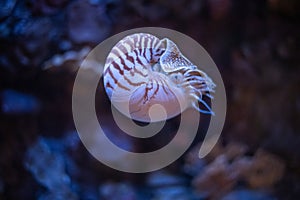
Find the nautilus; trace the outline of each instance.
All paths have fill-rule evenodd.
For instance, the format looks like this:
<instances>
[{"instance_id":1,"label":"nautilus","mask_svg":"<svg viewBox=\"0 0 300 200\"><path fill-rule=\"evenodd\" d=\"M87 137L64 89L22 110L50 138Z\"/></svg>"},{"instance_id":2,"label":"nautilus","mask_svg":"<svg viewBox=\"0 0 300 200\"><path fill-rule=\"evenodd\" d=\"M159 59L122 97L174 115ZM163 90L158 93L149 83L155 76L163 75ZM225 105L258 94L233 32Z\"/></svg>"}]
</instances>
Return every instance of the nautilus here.
<instances>
[{"instance_id":1,"label":"nautilus","mask_svg":"<svg viewBox=\"0 0 300 200\"><path fill-rule=\"evenodd\" d=\"M176 116L187 109L191 107L202 113L215 115L209 105L204 99L205 95L209 101L213 99L212 94L216 86L210 77L183 55L175 43L171 40L167 38L160 39L152 34L144 33L136 33L127 36L120 40L111 50L106 59L103 74L103 78L105 90L111 102L119 111L132 119L143 122L149 122L166 120ZM161 105L165 110L166 114L166 118L158 116L150 119L149 114L150 108L155 105Z\"/></svg>"}]
</instances>

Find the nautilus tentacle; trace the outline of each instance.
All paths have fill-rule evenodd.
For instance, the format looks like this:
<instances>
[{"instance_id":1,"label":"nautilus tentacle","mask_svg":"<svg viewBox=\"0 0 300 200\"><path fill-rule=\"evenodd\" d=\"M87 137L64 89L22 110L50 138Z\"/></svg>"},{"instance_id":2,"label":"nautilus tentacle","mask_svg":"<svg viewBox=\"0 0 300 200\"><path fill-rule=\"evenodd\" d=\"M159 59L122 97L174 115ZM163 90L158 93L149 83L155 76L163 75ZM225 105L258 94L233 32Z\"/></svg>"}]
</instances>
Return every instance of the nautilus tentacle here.
<instances>
[{"instance_id":1,"label":"nautilus tentacle","mask_svg":"<svg viewBox=\"0 0 300 200\"><path fill-rule=\"evenodd\" d=\"M113 105L121 112L129 117L139 121L150 122L149 114L149 110L153 105L158 104L162 105L167 113L167 118L173 117L179 114L189 107L193 107L200 112L210 114L214 114L209 105L203 99L204 95L213 100L213 95L215 85L211 79L204 72L200 70L189 60L182 54L176 44L168 38L160 39L150 34L142 33L138 33L126 37L119 41L111 50L107 58L104 69L104 87ZM152 119L152 121L160 121L165 119L157 117L156 119ZM204 109L199 108L198 103L203 105Z\"/></svg>"}]
</instances>

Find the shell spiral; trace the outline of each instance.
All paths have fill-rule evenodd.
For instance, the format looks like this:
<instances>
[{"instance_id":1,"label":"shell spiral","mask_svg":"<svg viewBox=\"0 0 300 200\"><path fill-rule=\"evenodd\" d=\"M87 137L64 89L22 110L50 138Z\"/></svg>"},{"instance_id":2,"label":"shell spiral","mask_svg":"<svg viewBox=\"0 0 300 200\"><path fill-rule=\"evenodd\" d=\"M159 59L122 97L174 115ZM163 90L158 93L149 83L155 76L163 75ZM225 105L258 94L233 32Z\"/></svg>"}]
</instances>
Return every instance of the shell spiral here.
<instances>
[{"instance_id":1,"label":"shell spiral","mask_svg":"<svg viewBox=\"0 0 300 200\"><path fill-rule=\"evenodd\" d=\"M193 107L202 113L214 114L210 107L203 99L204 95L211 99L214 97L209 93L214 92L215 84L204 72L200 70L182 54L174 42L167 38L160 39L153 35L145 33L137 33L125 37L114 46L107 57L104 69L103 77L105 90L113 105L122 113L135 120L145 122L150 122L149 111L153 105L158 104L164 107L168 119L179 114L189 107ZM165 120L163 117L157 116L151 121L160 121ZM199 103L202 104L203 109L199 107Z\"/></svg>"}]
</instances>

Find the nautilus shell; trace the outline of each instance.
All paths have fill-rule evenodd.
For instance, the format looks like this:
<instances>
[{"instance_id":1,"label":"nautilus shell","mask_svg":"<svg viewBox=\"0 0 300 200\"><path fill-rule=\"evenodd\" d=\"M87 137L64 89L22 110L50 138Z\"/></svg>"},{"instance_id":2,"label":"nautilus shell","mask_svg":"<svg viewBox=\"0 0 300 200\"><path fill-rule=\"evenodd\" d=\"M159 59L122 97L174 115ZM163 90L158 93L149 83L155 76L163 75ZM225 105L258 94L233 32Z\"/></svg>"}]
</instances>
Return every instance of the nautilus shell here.
<instances>
[{"instance_id":1,"label":"nautilus shell","mask_svg":"<svg viewBox=\"0 0 300 200\"><path fill-rule=\"evenodd\" d=\"M201 113L214 114L209 105L203 99L204 96L210 97L207 99L213 99L211 93L214 92L215 85L209 76L198 68L182 54L176 44L168 38L160 39L153 35L145 33L137 33L125 37L121 40L113 47L108 56L104 68L103 77L105 90L113 105L122 113L135 120L144 122L159 121L171 118L179 114L189 107L193 107ZM151 107L157 104L161 106L165 109L166 116L155 116L150 119L149 114ZM201 109L198 103L202 104Z\"/></svg>"}]
</instances>

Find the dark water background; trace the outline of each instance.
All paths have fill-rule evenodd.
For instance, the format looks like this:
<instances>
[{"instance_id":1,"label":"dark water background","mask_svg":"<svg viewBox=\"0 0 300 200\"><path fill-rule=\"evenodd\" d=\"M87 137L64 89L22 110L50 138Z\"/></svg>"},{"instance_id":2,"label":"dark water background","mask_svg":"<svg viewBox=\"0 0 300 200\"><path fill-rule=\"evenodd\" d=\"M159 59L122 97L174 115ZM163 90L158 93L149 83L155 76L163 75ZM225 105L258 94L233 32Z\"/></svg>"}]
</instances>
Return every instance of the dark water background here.
<instances>
[{"instance_id":1,"label":"dark water background","mask_svg":"<svg viewBox=\"0 0 300 200\"><path fill-rule=\"evenodd\" d=\"M24 0L1 0L0 8L0 199L114 199L119 200L152 199L164 200L173 199L245 199L249 200L282 199L300 199L300 103L299 88L300 84L299 47L300 26L299 21L299 1L295 0L175 0ZM157 172L140 175L129 174L115 171L101 164L90 155L81 143L74 128L71 109L71 97L73 84L78 64L76 60L68 60L46 69L45 65L53 65L53 55L64 55L68 52L79 52L85 47L93 47L108 37L125 30L147 26L155 26L173 29L188 35L200 43L213 58L223 77L228 99L227 118L220 143L208 158L197 160L197 152L191 150L175 163L163 170ZM117 144L140 151L144 148L153 148L151 142L141 144L127 137L116 135L115 126L107 119L106 124ZM98 99L100 108L109 106L109 101L101 88ZM160 137L152 142L158 147L165 144ZM172 138L172 128L165 138ZM175 119L169 123L177 123ZM201 142L201 134L197 142Z\"/></svg>"}]
</instances>

